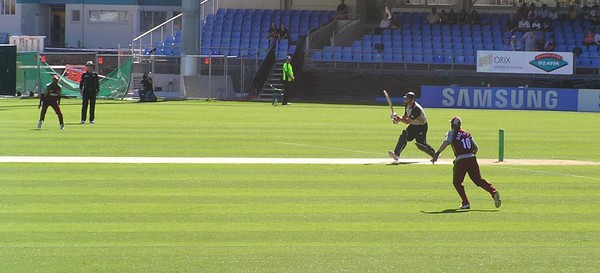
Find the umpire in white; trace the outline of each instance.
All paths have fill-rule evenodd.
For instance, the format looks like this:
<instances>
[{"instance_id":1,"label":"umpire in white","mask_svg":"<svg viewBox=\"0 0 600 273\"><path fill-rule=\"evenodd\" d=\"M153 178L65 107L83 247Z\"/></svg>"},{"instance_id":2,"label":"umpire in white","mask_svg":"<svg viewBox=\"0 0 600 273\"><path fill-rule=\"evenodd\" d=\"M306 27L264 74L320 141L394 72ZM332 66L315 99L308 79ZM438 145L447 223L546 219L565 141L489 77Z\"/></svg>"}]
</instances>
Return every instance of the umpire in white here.
<instances>
[{"instance_id":1,"label":"umpire in white","mask_svg":"<svg viewBox=\"0 0 600 273\"><path fill-rule=\"evenodd\" d=\"M426 153L433 158L435 151L431 146L427 144L426 140L428 128L427 120L424 109L420 104L416 102L416 96L413 92L409 92L404 95L405 113L400 117L394 112L391 117L394 124L401 122L408 125L406 129L402 131L394 150L389 150L389 156L397 161L401 153L405 147L408 141L416 140L416 146L422 151Z\"/></svg>"}]
</instances>

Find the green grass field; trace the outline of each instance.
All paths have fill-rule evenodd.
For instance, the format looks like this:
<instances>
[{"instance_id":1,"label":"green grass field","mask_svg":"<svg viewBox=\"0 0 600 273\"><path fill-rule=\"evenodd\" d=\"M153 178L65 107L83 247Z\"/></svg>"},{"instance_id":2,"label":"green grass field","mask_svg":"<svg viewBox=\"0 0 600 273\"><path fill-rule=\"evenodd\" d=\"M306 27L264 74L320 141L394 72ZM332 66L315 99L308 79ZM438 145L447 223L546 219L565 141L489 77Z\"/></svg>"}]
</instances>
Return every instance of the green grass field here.
<instances>
[{"instance_id":1,"label":"green grass field","mask_svg":"<svg viewBox=\"0 0 600 273\"><path fill-rule=\"evenodd\" d=\"M482 174L502 193L503 206L497 210L488 194L466 179L465 184L473 208L469 211L456 211L461 202L451 183L451 165L386 165L142 164L0 163L0 271L5 272L598 272L600 265L600 166L526 166L499 164L481 166ZM313 104L295 103L288 107L273 107L266 103L178 101L149 104L102 100L97 106L97 124L79 124L80 99L62 101L67 129L60 132L55 114L50 109L42 130L35 129L39 113L36 100L0 99L0 156L214 157L387 158L387 150L392 149L403 126L390 124L388 106ZM448 120L455 115L462 116L465 128L474 134L480 148L479 158L498 158L498 128L506 130L506 159L562 159L600 162L600 115L596 113L438 109L425 109L430 123L428 142L437 149L448 128ZM402 156L408 158L426 158L410 143ZM452 158L450 149L441 157Z\"/></svg>"}]
</instances>

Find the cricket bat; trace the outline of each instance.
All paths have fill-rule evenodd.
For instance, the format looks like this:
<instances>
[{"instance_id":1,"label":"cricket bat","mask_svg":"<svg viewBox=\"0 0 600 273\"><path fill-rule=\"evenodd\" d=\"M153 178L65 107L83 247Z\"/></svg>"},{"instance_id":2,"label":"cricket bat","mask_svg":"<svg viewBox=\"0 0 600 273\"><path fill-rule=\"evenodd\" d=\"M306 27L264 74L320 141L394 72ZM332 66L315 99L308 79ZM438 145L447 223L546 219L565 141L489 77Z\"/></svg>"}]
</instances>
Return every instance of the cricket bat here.
<instances>
[{"instance_id":1,"label":"cricket bat","mask_svg":"<svg viewBox=\"0 0 600 273\"><path fill-rule=\"evenodd\" d=\"M389 106L390 106L392 114L393 113L395 112L393 106L391 99L389 95L386 90L383 90L383 92L387 101Z\"/></svg>"}]
</instances>

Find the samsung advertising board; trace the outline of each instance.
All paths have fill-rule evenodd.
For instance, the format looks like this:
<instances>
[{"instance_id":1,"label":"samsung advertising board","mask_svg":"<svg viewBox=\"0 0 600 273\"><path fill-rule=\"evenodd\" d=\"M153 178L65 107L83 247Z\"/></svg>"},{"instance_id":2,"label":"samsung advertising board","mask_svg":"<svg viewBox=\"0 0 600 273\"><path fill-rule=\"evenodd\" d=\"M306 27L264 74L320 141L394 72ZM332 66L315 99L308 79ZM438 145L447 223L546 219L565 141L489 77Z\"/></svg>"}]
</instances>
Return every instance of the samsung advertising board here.
<instances>
[{"instance_id":1,"label":"samsung advertising board","mask_svg":"<svg viewBox=\"0 0 600 273\"><path fill-rule=\"evenodd\" d=\"M477 51L477 72L494 73L518 73L556 75L572 75L574 70L573 59L573 53L567 52L534 52L512 51Z\"/></svg>"},{"instance_id":2,"label":"samsung advertising board","mask_svg":"<svg viewBox=\"0 0 600 273\"><path fill-rule=\"evenodd\" d=\"M497 87L451 86L422 86L419 101L424 107L449 108L483 109L530 110L576 111L578 111L578 89L572 89L521 88Z\"/></svg>"}]
</instances>

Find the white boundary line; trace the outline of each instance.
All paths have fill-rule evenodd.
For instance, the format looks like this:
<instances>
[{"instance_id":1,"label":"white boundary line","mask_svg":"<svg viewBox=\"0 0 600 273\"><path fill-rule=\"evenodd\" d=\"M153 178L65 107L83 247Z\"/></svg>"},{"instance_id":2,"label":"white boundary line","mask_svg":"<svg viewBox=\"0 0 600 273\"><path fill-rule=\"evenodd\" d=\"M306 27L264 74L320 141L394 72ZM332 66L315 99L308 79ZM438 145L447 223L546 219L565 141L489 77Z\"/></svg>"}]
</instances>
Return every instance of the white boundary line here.
<instances>
[{"instance_id":1,"label":"white boundary line","mask_svg":"<svg viewBox=\"0 0 600 273\"><path fill-rule=\"evenodd\" d=\"M387 158L261 158L239 157L77 157L55 156L0 156L0 163L122 163L145 164L314 164L361 165L380 164L384 165L405 164L432 164L428 159L406 159L402 158L397 162ZM538 160L520 159L508 160L500 162L489 159L478 159L480 165L496 165L547 166L579 165L600 166L600 162L565 160ZM448 159L441 159L435 164L448 165L452 164L452 160Z\"/></svg>"}]
</instances>

